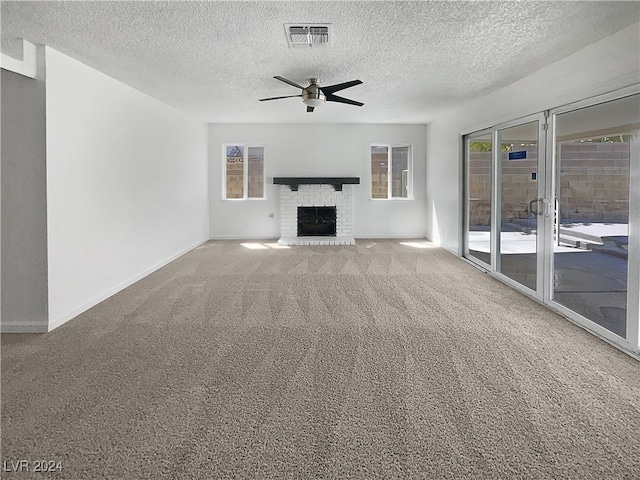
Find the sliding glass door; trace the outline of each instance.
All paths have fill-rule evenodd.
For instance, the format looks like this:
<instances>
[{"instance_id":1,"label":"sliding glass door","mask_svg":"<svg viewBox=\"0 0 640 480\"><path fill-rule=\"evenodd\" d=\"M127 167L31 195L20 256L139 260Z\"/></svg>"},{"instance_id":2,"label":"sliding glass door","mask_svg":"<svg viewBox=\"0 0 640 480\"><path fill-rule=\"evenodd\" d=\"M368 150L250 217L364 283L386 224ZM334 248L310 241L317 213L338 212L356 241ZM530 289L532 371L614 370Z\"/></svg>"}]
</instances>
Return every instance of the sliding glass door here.
<instances>
[{"instance_id":1,"label":"sliding glass door","mask_svg":"<svg viewBox=\"0 0 640 480\"><path fill-rule=\"evenodd\" d=\"M629 261L630 185L632 159L637 170L637 139L640 120L640 95L633 95L607 102L555 114L554 119L555 154L554 159L555 227L551 299L560 306L622 338L627 339L629 291L628 281L631 273Z\"/></svg>"},{"instance_id":2,"label":"sliding glass door","mask_svg":"<svg viewBox=\"0 0 640 480\"><path fill-rule=\"evenodd\" d=\"M513 282L534 292L541 298L542 290L538 282L542 262L539 253L540 248L539 235L543 226L540 216L549 213L549 205L542 200L544 194L543 185L539 181L539 174L544 168L544 144L544 115L536 115L501 128L472 134L465 137L466 155L466 216L465 229L467 242L465 252L472 261L501 275L509 282Z\"/></svg>"},{"instance_id":3,"label":"sliding glass door","mask_svg":"<svg viewBox=\"0 0 640 480\"><path fill-rule=\"evenodd\" d=\"M466 155L466 190L468 194L466 200L466 217L465 228L467 243L466 255L486 267L491 266L492 224L492 183L493 173L492 136L491 132L481 132L467 136L465 141Z\"/></svg>"},{"instance_id":4,"label":"sliding glass door","mask_svg":"<svg viewBox=\"0 0 640 480\"><path fill-rule=\"evenodd\" d=\"M497 238L499 245L495 264L496 270L512 280L533 291L537 291L537 281L539 265L538 258L538 237L540 230L539 217L548 212L548 205L542 200L538 182L539 164L543 157L543 150L540 139L541 133L540 120L533 121L497 130L497 143L499 150L497 157L498 170L497 181L497 223L499 234Z\"/></svg>"},{"instance_id":5,"label":"sliding glass door","mask_svg":"<svg viewBox=\"0 0 640 480\"><path fill-rule=\"evenodd\" d=\"M543 302L566 317L630 351L639 352L640 290L640 98L638 86L596 100L577 103L481 131L465 135L465 177L464 256L506 283Z\"/></svg>"}]
</instances>

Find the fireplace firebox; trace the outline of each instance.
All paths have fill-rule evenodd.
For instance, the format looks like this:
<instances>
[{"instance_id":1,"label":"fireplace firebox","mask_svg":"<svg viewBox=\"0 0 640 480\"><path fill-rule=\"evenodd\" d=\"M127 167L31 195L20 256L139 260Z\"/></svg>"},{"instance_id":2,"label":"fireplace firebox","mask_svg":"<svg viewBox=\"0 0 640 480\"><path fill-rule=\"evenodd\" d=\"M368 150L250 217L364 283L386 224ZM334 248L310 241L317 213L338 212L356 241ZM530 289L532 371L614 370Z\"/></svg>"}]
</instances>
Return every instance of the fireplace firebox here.
<instances>
[{"instance_id":1,"label":"fireplace firebox","mask_svg":"<svg viewBox=\"0 0 640 480\"><path fill-rule=\"evenodd\" d=\"M331 206L317 207L299 206L297 209L297 236L336 236L336 206Z\"/></svg>"}]
</instances>

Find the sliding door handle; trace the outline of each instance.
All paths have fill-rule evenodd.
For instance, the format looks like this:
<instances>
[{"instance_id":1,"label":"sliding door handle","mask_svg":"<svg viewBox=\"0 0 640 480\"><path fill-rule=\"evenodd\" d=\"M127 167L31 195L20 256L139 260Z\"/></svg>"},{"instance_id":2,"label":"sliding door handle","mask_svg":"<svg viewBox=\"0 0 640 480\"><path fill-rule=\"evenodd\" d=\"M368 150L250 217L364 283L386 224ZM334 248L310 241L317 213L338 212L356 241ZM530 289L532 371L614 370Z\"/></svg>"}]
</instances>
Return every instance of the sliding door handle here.
<instances>
[{"instance_id":1,"label":"sliding door handle","mask_svg":"<svg viewBox=\"0 0 640 480\"><path fill-rule=\"evenodd\" d=\"M540 199L533 199L529 204L529 211L534 214L537 215L539 215L538 206ZM535 209L534 207L535 205Z\"/></svg>"},{"instance_id":2,"label":"sliding door handle","mask_svg":"<svg viewBox=\"0 0 640 480\"><path fill-rule=\"evenodd\" d=\"M541 216L549 216L551 209L551 203L548 199L544 198L538 198L533 200L529 204L529 208L530 212L536 215ZM539 208L542 203L542 209Z\"/></svg>"}]
</instances>

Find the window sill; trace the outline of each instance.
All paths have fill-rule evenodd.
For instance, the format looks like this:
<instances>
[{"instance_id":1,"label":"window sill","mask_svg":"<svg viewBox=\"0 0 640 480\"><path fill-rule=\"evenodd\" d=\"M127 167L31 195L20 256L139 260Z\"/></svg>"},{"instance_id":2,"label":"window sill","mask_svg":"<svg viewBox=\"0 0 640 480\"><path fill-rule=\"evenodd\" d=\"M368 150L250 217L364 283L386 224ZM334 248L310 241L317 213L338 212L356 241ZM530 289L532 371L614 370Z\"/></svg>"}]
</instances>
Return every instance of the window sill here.
<instances>
[{"instance_id":1,"label":"window sill","mask_svg":"<svg viewBox=\"0 0 640 480\"><path fill-rule=\"evenodd\" d=\"M240 201L256 201L267 200L267 197L255 198L227 198L223 197L222 200L225 201L237 202Z\"/></svg>"}]
</instances>

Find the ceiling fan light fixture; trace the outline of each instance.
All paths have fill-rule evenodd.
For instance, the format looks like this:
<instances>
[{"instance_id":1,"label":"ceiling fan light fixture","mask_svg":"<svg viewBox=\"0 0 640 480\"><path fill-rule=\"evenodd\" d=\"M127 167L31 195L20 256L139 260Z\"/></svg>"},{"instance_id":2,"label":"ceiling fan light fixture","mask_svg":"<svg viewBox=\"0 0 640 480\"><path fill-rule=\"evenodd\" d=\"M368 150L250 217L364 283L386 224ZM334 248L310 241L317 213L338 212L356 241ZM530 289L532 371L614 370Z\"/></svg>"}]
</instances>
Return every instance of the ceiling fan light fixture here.
<instances>
[{"instance_id":1,"label":"ceiling fan light fixture","mask_svg":"<svg viewBox=\"0 0 640 480\"><path fill-rule=\"evenodd\" d=\"M321 105L324 104L325 100L324 98L303 98L303 101L307 106L316 107Z\"/></svg>"},{"instance_id":2,"label":"ceiling fan light fixture","mask_svg":"<svg viewBox=\"0 0 640 480\"><path fill-rule=\"evenodd\" d=\"M308 106L312 107L316 107L322 105L326 100L326 96L320 88L319 85L319 81L316 77L307 79L309 86L304 89L302 94L303 102Z\"/></svg>"}]
</instances>

